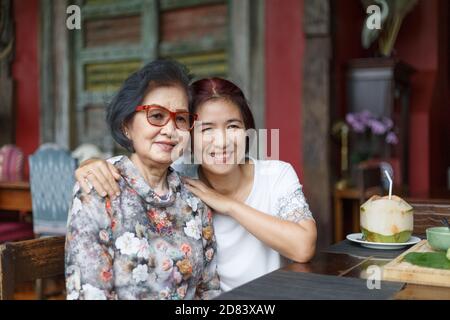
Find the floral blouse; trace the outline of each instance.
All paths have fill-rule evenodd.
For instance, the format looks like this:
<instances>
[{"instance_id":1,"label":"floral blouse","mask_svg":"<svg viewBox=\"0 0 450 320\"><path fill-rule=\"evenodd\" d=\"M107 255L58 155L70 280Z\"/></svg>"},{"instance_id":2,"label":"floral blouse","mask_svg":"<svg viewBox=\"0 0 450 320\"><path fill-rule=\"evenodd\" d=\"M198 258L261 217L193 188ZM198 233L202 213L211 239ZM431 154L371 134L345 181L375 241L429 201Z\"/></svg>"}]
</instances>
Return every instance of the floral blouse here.
<instances>
[{"instance_id":1,"label":"floral blouse","mask_svg":"<svg viewBox=\"0 0 450 320\"><path fill-rule=\"evenodd\" d=\"M212 213L203 203L185 188L176 172L169 168L167 179L170 191L166 197L160 197L152 191L130 159L125 156L119 156L108 160L118 168L122 177L119 182L121 193L116 199L102 198L93 190L87 195L82 192L77 183L74 189L74 198L69 214L66 248L65 264L67 299L211 299L220 293L220 285L216 265L216 244L212 224Z\"/></svg>"}]
</instances>

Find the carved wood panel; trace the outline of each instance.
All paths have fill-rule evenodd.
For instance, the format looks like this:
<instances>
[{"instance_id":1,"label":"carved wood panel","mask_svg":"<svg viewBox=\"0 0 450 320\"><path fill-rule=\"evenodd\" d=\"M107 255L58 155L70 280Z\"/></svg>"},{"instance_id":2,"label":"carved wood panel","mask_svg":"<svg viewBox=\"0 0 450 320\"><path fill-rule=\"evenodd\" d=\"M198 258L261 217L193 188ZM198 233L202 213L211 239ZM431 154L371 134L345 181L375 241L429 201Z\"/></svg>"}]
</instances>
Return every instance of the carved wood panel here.
<instances>
[{"instance_id":1,"label":"carved wood panel","mask_svg":"<svg viewBox=\"0 0 450 320\"><path fill-rule=\"evenodd\" d=\"M83 28L75 33L75 51L76 89L75 97L77 113L77 145L84 142L94 143L106 152L115 153L121 149L112 141L104 120L104 108L126 78L144 64L158 57L167 57L176 59L188 66L196 77L211 76L228 76L228 2L213 0L168 1L146 0L109 1L105 0L91 0L86 2L79 2L82 10Z\"/></svg>"}]
</instances>

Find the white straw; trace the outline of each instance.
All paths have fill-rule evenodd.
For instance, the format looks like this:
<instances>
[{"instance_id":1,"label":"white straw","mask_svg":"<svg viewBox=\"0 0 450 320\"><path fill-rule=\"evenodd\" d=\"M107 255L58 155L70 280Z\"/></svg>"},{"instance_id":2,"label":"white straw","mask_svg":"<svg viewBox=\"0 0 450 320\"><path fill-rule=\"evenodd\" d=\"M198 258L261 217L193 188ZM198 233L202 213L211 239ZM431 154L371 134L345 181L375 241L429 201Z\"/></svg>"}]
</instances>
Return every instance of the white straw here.
<instances>
[{"instance_id":1,"label":"white straw","mask_svg":"<svg viewBox=\"0 0 450 320\"><path fill-rule=\"evenodd\" d=\"M392 188L393 182L388 172L386 171L388 170L384 170L385 174L386 175L388 180L389 180L389 199L391 199L392 195Z\"/></svg>"}]
</instances>

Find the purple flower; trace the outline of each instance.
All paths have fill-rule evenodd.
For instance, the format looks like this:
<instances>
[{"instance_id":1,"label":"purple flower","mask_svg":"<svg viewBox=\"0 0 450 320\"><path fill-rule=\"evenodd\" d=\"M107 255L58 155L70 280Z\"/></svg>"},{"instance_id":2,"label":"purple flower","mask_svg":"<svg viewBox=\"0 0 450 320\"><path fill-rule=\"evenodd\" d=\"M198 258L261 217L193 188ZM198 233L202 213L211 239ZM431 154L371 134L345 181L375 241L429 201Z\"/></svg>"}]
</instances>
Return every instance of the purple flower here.
<instances>
[{"instance_id":1,"label":"purple flower","mask_svg":"<svg viewBox=\"0 0 450 320\"><path fill-rule=\"evenodd\" d=\"M366 125L368 125L370 121L370 120L374 119L374 117L370 111L364 110L358 114L360 121Z\"/></svg>"},{"instance_id":2,"label":"purple flower","mask_svg":"<svg viewBox=\"0 0 450 320\"><path fill-rule=\"evenodd\" d=\"M358 133L362 133L366 131L366 129L370 129L374 135L383 135L387 133L394 127L393 122L390 118L384 117L380 119L375 117L369 110L365 110L360 112L354 113L348 113L346 116L346 122L354 132ZM392 136L389 138L394 139Z\"/></svg>"},{"instance_id":3,"label":"purple flower","mask_svg":"<svg viewBox=\"0 0 450 320\"><path fill-rule=\"evenodd\" d=\"M356 117L355 114L351 113L349 113L346 115L346 119L347 123L354 123L356 121Z\"/></svg>"},{"instance_id":4,"label":"purple flower","mask_svg":"<svg viewBox=\"0 0 450 320\"><path fill-rule=\"evenodd\" d=\"M366 128L366 127L364 123L360 121L358 114L357 114L350 113L346 115L346 121L355 132L360 133L364 132Z\"/></svg>"},{"instance_id":5,"label":"purple flower","mask_svg":"<svg viewBox=\"0 0 450 320\"><path fill-rule=\"evenodd\" d=\"M355 122L351 125L353 130L358 133L362 133L364 132L366 128L365 125L359 122Z\"/></svg>"},{"instance_id":6,"label":"purple flower","mask_svg":"<svg viewBox=\"0 0 450 320\"><path fill-rule=\"evenodd\" d=\"M386 131L388 131L392 129L393 127L393 122L390 118L384 117L382 121L386 127Z\"/></svg>"},{"instance_id":7,"label":"purple flower","mask_svg":"<svg viewBox=\"0 0 450 320\"><path fill-rule=\"evenodd\" d=\"M389 132L386 137L386 142L389 144L394 144L394 145L398 143L398 139L397 135L393 132Z\"/></svg>"},{"instance_id":8,"label":"purple flower","mask_svg":"<svg viewBox=\"0 0 450 320\"><path fill-rule=\"evenodd\" d=\"M387 129L383 122L373 119L371 119L368 124L374 134L378 135L382 135L386 133Z\"/></svg>"}]
</instances>

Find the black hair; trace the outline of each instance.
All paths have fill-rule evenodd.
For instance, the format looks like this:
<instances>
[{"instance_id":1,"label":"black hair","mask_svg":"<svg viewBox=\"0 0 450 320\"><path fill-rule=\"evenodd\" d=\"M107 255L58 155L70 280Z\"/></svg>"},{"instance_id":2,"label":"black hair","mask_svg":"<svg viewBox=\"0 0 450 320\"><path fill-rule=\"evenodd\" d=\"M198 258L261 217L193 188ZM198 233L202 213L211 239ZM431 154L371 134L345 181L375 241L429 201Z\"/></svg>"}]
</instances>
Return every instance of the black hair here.
<instances>
[{"instance_id":1,"label":"black hair","mask_svg":"<svg viewBox=\"0 0 450 320\"><path fill-rule=\"evenodd\" d=\"M191 77L187 68L183 65L173 60L165 59L158 59L147 64L139 70L130 75L124 82L122 86L107 107L107 111L106 120L111 132L113 138L117 143L131 152L134 152L132 141L126 137L123 131L124 126L132 119L135 113L135 108L141 104L145 96L152 90L159 87L178 86L185 90L190 104L192 96L189 84Z\"/></svg>"}]
</instances>

